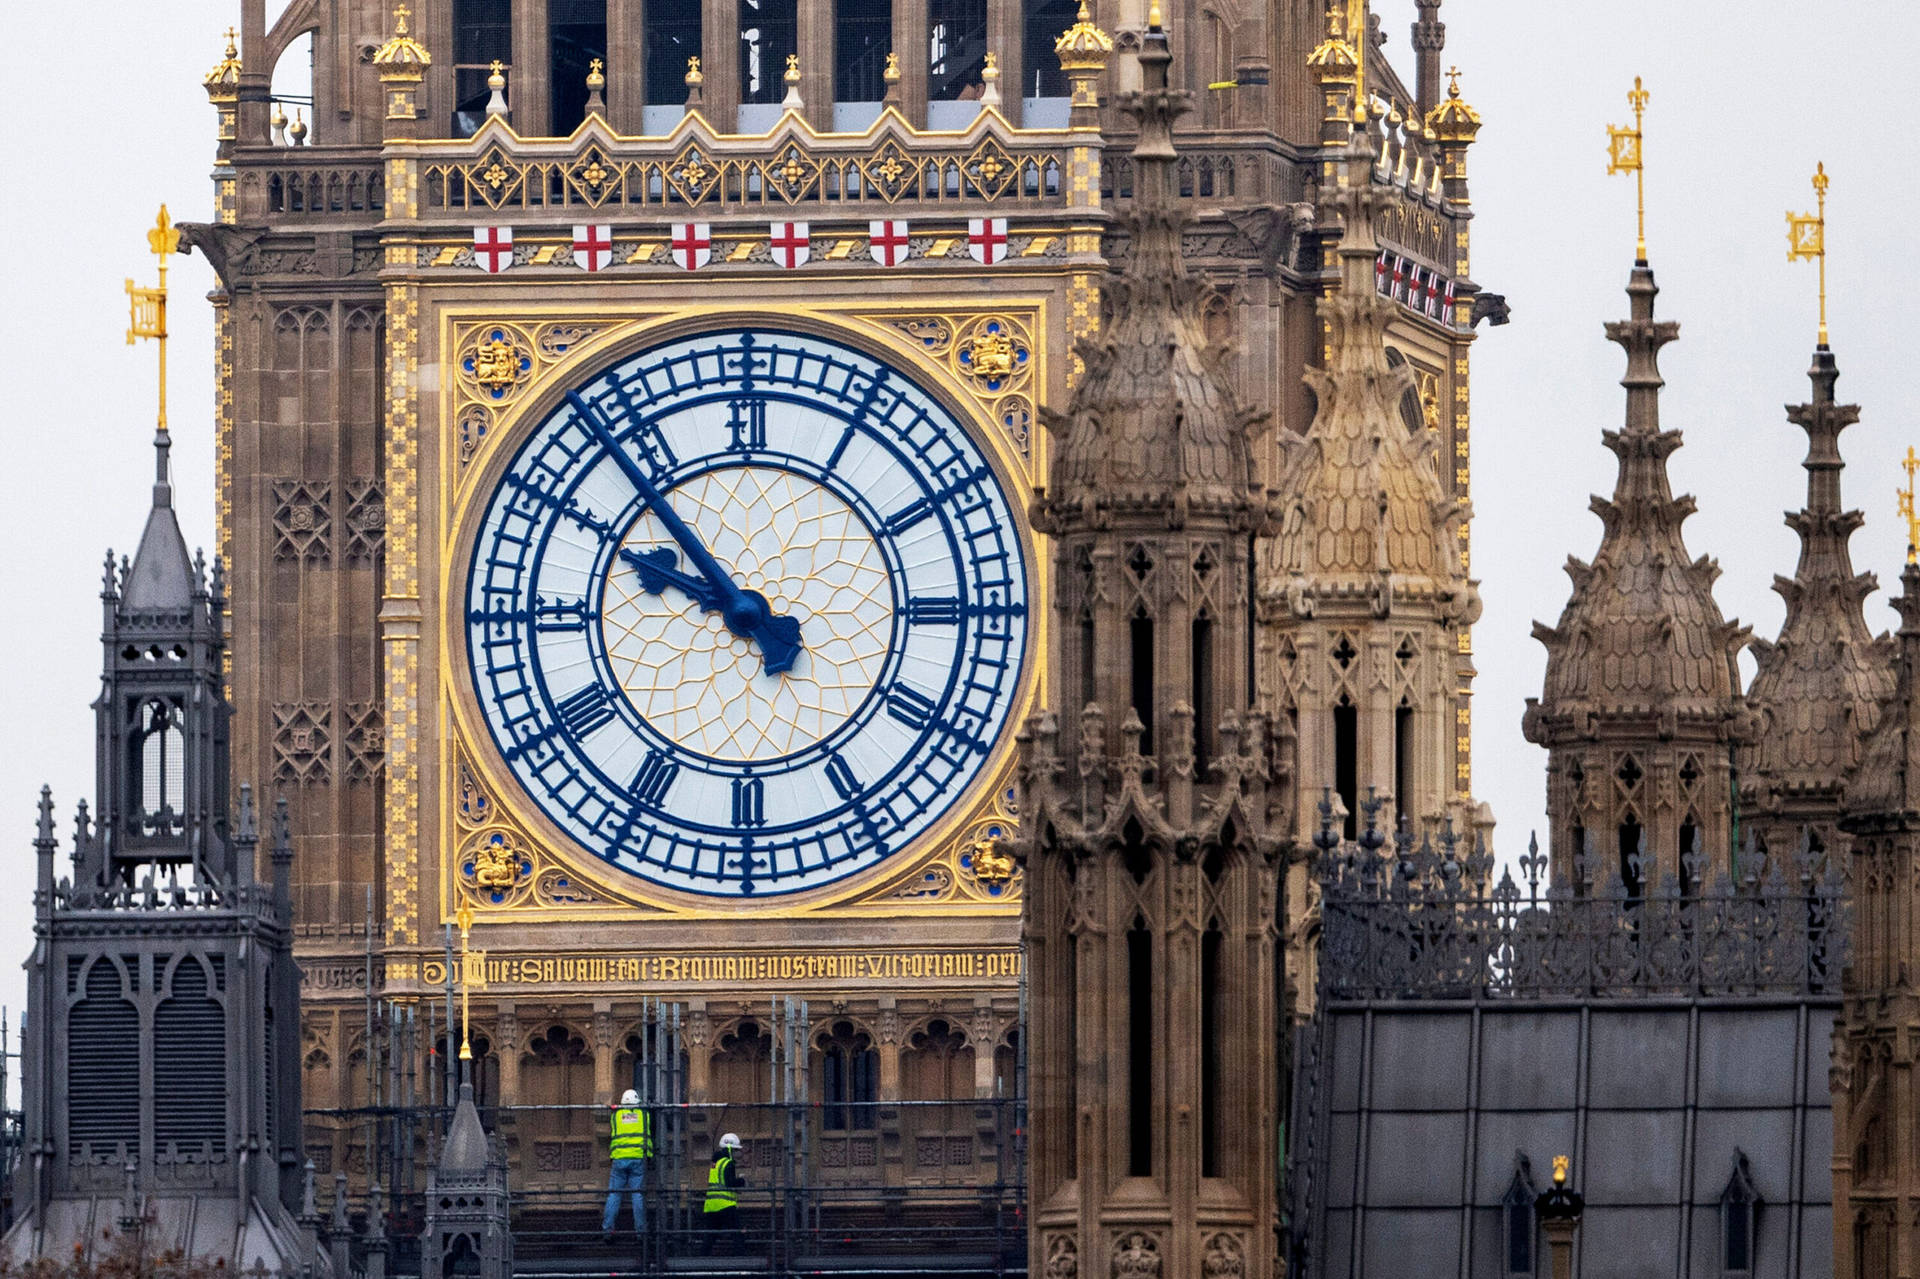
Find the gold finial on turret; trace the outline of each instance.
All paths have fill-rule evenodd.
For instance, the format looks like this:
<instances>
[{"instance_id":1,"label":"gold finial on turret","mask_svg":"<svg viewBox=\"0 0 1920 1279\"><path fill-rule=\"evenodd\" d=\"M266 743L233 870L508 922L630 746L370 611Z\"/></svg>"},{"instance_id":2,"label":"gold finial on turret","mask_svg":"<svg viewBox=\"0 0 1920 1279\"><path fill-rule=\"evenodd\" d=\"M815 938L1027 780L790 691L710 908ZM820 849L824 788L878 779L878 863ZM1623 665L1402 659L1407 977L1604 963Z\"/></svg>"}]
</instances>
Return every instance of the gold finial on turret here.
<instances>
[{"instance_id":1,"label":"gold finial on turret","mask_svg":"<svg viewBox=\"0 0 1920 1279\"><path fill-rule=\"evenodd\" d=\"M1557 1155L1552 1157L1552 1182L1557 1187L1564 1186L1568 1180L1570 1164L1570 1158L1565 1155Z\"/></svg>"},{"instance_id":2,"label":"gold finial on turret","mask_svg":"<svg viewBox=\"0 0 1920 1279\"><path fill-rule=\"evenodd\" d=\"M797 54L791 53L787 55L784 77L785 82L789 84L796 84L801 81L802 75Z\"/></svg>"},{"instance_id":3,"label":"gold finial on turret","mask_svg":"<svg viewBox=\"0 0 1920 1279\"><path fill-rule=\"evenodd\" d=\"M417 81L422 79L432 60L426 48L409 33L408 20L412 10L402 3L394 8L394 33L372 54L371 61L383 81Z\"/></svg>"},{"instance_id":4,"label":"gold finial on turret","mask_svg":"<svg viewBox=\"0 0 1920 1279\"><path fill-rule=\"evenodd\" d=\"M1350 82L1356 78L1358 70L1358 59L1353 47L1344 37L1341 10L1336 8L1328 10L1328 37L1310 53L1306 64L1324 81Z\"/></svg>"},{"instance_id":5,"label":"gold finial on turret","mask_svg":"<svg viewBox=\"0 0 1920 1279\"><path fill-rule=\"evenodd\" d=\"M166 407L167 271L169 257L178 250L181 234L171 223L167 207L161 204L154 227L147 232L148 245L158 259L158 282L155 288L138 287L129 277L125 284L130 306L130 319L126 344L133 345L142 337L156 340L158 349L157 430L164 435L168 430Z\"/></svg>"},{"instance_id":6,"label":"gold finial on turret","mask_svg":"<svg viewBox=\"0 0 1920 1279\"><path fill-rule=\"evenodd\" d=\"M896 83L901 79L902 75L898 54L890 51L886 56L883 72L883 80L890 84Z\"/></svg>"},{"instance_id":7,"label":"gold finial on turret","mask_svg":"<svg viewBox=\"0 0 1920 1279\"><path fill-rule=\"evenodd\" d=\"M1092 21L1090 10L1086 0L1081 0L1075 23L1057 38L1054 48L1063 70L1070 73L1077 71L1098 71L1104 69L1114 49L1114 42L1110 36Z\"/></svg>"},{"instance_id":8,"label":"gold finial on turret","mask_svg":"<svg viewBox=\"0 0 1920 1279\"><path fill-rule=\"evenodd\" d=\"M1906 488L1897 490L1899 515L1906 520L1908 541L1906 562L1911 565L1920 562L1920 511L1915 506L1915 477L1920 468L1920 457L1910 445L1901 464L1907 478Z\"/></svg>"},{"instance_id":9,"label":"gold finial on turret","mask_svg":"<svg viewBox=\"0 0 1920 1279\"><path fill-rule=\"evenodd\" d=\"M1812 182L1817 204L1814 214L1787 214L1789 230L1789 261L1815 259L1818 263L1818 344L1822 349L1829 345L1826 298L1825 198L1830 182L1822 163L1818 164Z\"/></svg>"},{"instance_id":10,"label":"gold finial on turret","mask_svg":"<svg viewBox=\"0 0 1920 1279\"><path fill-rule=\"evenodd\" d=\"M687 70L683 81L688 85L698 85L703 83L703 75L701 69L701 61L698 55L688 57Z\"/></svg>"},{"instance_id":11,"label":"gold finial on turret","mask_svg":"<svg viewBox=\"0 0 1920 1279\"><path fill-rule=\"evenodd\" d=\"M586 85L589 90L594 90L604 88L605 80L603 72L604 68L604 61L598 57L591 60L588 74L586 78Z\"/></svg>"},{"instance_id":12,"label":"gold finial on turret","mask_svg":"<svg viewBox=\"0 0 1920 1279\"><path fill-rule=\"evenodd\" d=\"M237 48L237 32L230 26L225 33L225 43L223 56L203 78L203 86L212 101L220 103L236 101L242 67Z\"/></svg>"},{"instance_id":13,"label":"gold finial on turret","mask_svg":"<svg viewBox=\"0 0 1920 1279\"><path fill-rule=\"evenodd\" d=\"M1641 265L1647 263L1643 146L1643 117L1650 95L1643 87L1642 79L1636 75L1633 89L1627 97L1634 114L1634 126L1630 129L1608 125L1609 141L1608 175L1633 171L1637 184L1638 226L1636 262Z\"/></svg>"},{"instance_id":14,"label":"gold finial on turret","mask_svg":"<svg viewBox=\"0 0 1920 1279\"><path fill-rule=\"evenodd\" d=\"M1147 23L1149 31L1159 31L1163 25L1163 16L1158 0L1153 0L1148 11Z\"/></svg>"}]
</instances>

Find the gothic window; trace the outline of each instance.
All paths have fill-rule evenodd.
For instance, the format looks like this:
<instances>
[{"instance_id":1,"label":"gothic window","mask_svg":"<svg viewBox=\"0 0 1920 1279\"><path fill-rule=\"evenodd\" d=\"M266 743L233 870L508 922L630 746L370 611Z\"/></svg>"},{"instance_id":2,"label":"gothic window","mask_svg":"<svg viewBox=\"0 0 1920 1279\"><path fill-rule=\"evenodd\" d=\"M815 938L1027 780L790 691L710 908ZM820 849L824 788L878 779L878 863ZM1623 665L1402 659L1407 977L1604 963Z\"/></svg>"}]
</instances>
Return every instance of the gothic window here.
<instances>
[{"instance_id":1,"label":"gothic window","mask_svg":"<svg viewBox=\"0 0 1920 1279\"><path fill-rule=\"evenodd\" d=\"M685 102L687 93L685 79L689 58L700 56L702 37L701 0L648 0L645 16L645 66L644 87L645 103L650 106L679 106Z\"/></svg>"},{"instance_id":2,"label":"gothic window","mask_svg":"<svg viewBox=\"0 0 1920 1279\"><path fill-rule=\"evenodd\" d=\"M1195 778L1205 778L1210 761L1214 728L1213 621L1207 616L1197 616L1191 623L1191 694L1194 713L1193 726L1195 769Z\"/></svg>"},{"instance_id":3,"label":"gothic window","mask_svg":"<svg viewBox=\"0 0 1920 1279\"><path fill-rule=\"evenodd\" d=\"M150 698L138 704L131 739L131 793L139 798L139 832L153 837L176 833L184 829L185 745L182 707L173 699Z\"/></svg>"},{"instance_id":4,"label":"gothic window","mask_svg":"<svg viewBox=\"0 0 1920 1279\"><path fill-rule=\"evenodd\" d=\"M683 1050L673 1058L668 1050L673 1038L657 1025L649 1025L628 1034L622 1039L615 1063L615 1077L626 1081L621 1087L632 1087L649 1105L685 1102L688 1096L688 1054Z\"/></svg>"},{"instance_id":5,"label":"gothic window","mask_svg":"<svg viewBox=\"0 0 1920 1279\"><path fill-rule=\"evenodd\" d=\"M1678 844L1680 852L1680 891L1683 899L1693 899L1699 895L1699 875L1703 863L1700 848L1700 831L1697 816L1690 812L1683 821L1678 834Z\"/></svg>"},{"instance_id":6,"label":"gothic window","mask_svg":"<svg viewBox=\"0 0 1920 1279\"><path fill-rule=\"evenodd\" d=\"M1409 700L1403 697L1401 703L1395 708L1394 733L1395 800L1400 818L1410 823L1414 815L1414 735L1415 712Z\"/></svg>"},{"instance_id":7,"label":"gothic window","mask_svg":"<svg viewBox=\"0 0 1920 1279\"><path fill-rule=\"evenodd\" d=\"M226 1150L226 1018L207 969L196 956L183 956L173 971L167 996L155 1009L153 1027L154 1141L160 1159Z\"/></svg>"},{"instance_id":8,"label":"gothic window","mask_svg":"<svg viewBox=\"0 0 1920 1279\"><path fill-rule=\"evenodd\" d=\"M1221 1118L1220 1099L1224 1063L1221 989L1223 936L1218 918L1210 920L1201 940L1200 1043L1200 1100L1201 1176L1220 1177Z\"/></svg>"},{"instance_id":9,"label":"gothic window","mask_svg":"<svg viewBox=\"0 0 1920 1279\"><path fill-rule=\"evenodd\" d=\"M1513 1177L1501 1200L1502 1225L1501 1274L1507 1279L1531 1279L1536 1273L1537 1227L1535 1205L1538 1192L1531 1178L1530 1162L1524 1154L1516 1153Z\"/></svg>"},{"instance_id":10,"label":"gothic window","mask_svg":"<svg viewBox=\"0 0 1920 1279\"><path fill-rule=\"evenodd\" d=\"M984 86L982 75L986 51L987 19L987 0L930 0L928 17L929 57L928 98L933 102L978 100ZM944 123L930 118L930 125L941 128Z\"/></svg>"},{"instance_id":11,"label":"gothic window","mask_svg":"<svg viewBox=\"0 0 1920 1279\"><path fill-rule=\"evenodd\" d=\"M885 95L884 71L888 54L893 51L891 0L835 0L834 99L836 103L879 103Z\"/></svg>"},{"instance_id":12,"label":"gothic window","mask_svg":"<svg viewBox=\"0 0 1920 1279\"><path fill-rule=\"evenodd\" d=\"M452 25L455 96L452 130L456 137L471 136L483 122L490 95L487 85L491 63L499 60L510 72L512 65L512 0L454 0Z\"/></svg>"},{"instance_id":13,"label":"gothic window","mask_svg":"<svg viewBox=\"0 0 1920 1279\"><path fill-rule=\"evenodd\" d=\"M593 1101L593 1059L585 1038L564 1025L553 1025L532 1035L523 1058L521 1088L522 1098L530 1104L553 1106L585 1106ZM592 1117L569 1109L540 1124L543 1132L552 1135L582 1135L595 1131Z\"/></svg>"},{"instance_id":14,"label":"gothic window","mask_svg":"<svg viewBox=\"0 0 1920 1279\"><path fill-rule=\"evenodd\" d=\"M117 1166L124 1154L137 1153L128 1139L139 1130L141 1073L139 1011L123 994L121 970L109 959L101 956L86 973L83 998L68 1013L66 1067L68 1083L67 1130L71 1158ZM117 1151L121 1143L130 1143L126 1151Z\"/></svg>"},{"instance_id":15,"label":"gothic window","mask_svg":"<svg viewBox=\"0 0 1920 1279\"><path fill-rule=\"evenodd\" d=\"M1002 1041L995 1048L993 1053L994 1095L999 1098L1024 1096L1024 1082L1020 1077L1021 1070L1020 1059L1021 1047L1020 1032L1017 1026L1007 1031Z\"/></svg>"},{"instance_id":16,"label":"gothic window","mask_svg":"<svg viewBox=\"0 0 1920 1279\"><path fill-rule=\"evenodd\" d=\"M1131 704L1141 723L1140 750L1143 755L1152 755L1154 750L1155 669L1155 637L1153 619L1140 611L1129 620L1130 652L1130 688Z\"/></svg>"},{"instance_id":17,"label":"gothic window","mask_svg":"<svg viewBox=\"0 0 1920 1279\"><path fill-rule=\"evenodd\" d=\"M1729 1276L1747 1276L1754 1272L1758 1219L1763 1203L1751 1178L1749 1162L1744 1153L1736 1151L1734 1166L1720 1200L1722 1273Z\"/></svg>"},{"instance_id":18,"label":"gothic window","mask_svg":"<svg viewBox=\"0 0 1920 1279\"><path fill-rule=\"evenodd\" d=\"M876 1122L873 1106L878 1094L878 1055L869 1036L851 1022L842 1020L834 1023L817 1041L821 1057L821 1099L823 1103L823 1127L830 1131L875 1128Z\"/></svg>"},{"instance_id":19,"label":"gothic window","mask_svg":"<svg viewBox=\"0 0 1920 1279\"><path fill-rule=\"evenodd\" d=\"M1023 60L1023 82L1019 87L1020 96L1027 99L1067 98L1069 87L1055 51L1056 40L1076 21L1076 0L1031 0L1024 7ZM1027 120L1030 126L1038 127L1039 121Z\"/></svg>"},{"instance_id":20,"label":"gothic window","mask_svg":"<svg viewBox=\"0 0 1920 1279\"><path fill-rule=\"evenodd\" d=\"M1137 915L1126 936L1127 960L1128 1036L1127 1079L1129 1155L1127 1172L1133 1177L1153 1176L1153 1068L1156 1052L1153 1014L1153 969L1152 936L1143 917Z\"/></svg>"},{"instance_id":21,"label":"gothic window","mask_svg":"<svg viewBox=\"0 0 1920 1279\"><path fill-rule=\"evenodd\" d=\"M605 62L607 46L607 0L548 0L548 26L552 133L567 136L585 119L587 98L586 80L595 59Z\"/></svg>"},{"instance_id":22,"label":"gothic window","mask_svg":"<svg viewBox=\"0 0 1920 1279\"><path fill-rule=\"evenodd\" d=\"M1398 407L1403 424L1410 435L1416 438L1426 429L1426 419L1416 385L1409 385L1402 394ZM1386 348L1386 358L1390 368L1408 367L1408 362L1404 354L1392 345Z\"/></svg>"},{"instance_id":23,"label":"gothic window","mask_svg":"<svg viewBox=\"0 0 1920 1279\"><path fill-rule=\"evenodd\" d=\"M788 56L796 52L796 0L739 0L739 101L744 105L778 105L785 95L784 75Z\"/></svg>"},{"instance_id":24,"label":"gothic window","mask_svg":"<svg viewBox=\"0 0 1920 1279\"><path fill-rule=\"evenodd\" d=\"M1358 723L1357 708L1350 697L1343 693L1333 709L1335 770L1335 789L1345 807L1344 836L1349 839L1357 838L1358 790Z\"/></svg>"},{"instance_id":25,"label":"gothic window","mask_svg":"<svg viewBox=\"0 0 1920 1279\"><path fill-rule=\"evenodd\" d=\"M1618 827L1618 868L1626 899L1630 905L1642 898L1644 890L1644 832L1637 816L1629 811Z\"/></svg>"}]
</instances>

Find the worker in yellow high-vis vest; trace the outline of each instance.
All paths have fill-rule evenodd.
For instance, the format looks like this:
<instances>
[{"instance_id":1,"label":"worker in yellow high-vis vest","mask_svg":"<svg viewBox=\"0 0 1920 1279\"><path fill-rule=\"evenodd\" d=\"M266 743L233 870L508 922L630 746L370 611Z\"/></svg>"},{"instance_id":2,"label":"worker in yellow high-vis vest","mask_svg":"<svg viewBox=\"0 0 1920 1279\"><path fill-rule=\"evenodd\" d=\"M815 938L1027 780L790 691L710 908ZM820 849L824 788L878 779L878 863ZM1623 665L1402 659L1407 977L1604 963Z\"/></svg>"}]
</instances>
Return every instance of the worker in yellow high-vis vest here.
<instances>
[{"instance_id":1,"label":"worker in yellow high-vis vest","mask_svg":"<svg viewBox=\"0 0 1920 1279\"><path fill-rule=\"evenodd\" d=\"M745 1181L738 1170L737 1163L742 1143L737 1134L729 1132L720 1137L709 1173L703 1208L703 1225L707 1236L704 1251L709 1254L734 1255L741 1251L742 1239L738 1226L738 1193Z\"/></svg>"},{"instance_id":2,"label":"worker in yellow high-vis vest","mask_svg":"<svg viewBox=\"0 0 1920 1279\"><path fill-rule=\"evenodd\" d=\"M646 1165L654 1150L651 1116L642 1106L637 1092L629 1088L612 1108L610 1143L611 1163L608 1194L603 1217L603 1235L610 1240L618 1214L621 1194L630 1192L636 1234L645 1230L644 1200L643 1195Z\"/></svg>"}]
</instances>

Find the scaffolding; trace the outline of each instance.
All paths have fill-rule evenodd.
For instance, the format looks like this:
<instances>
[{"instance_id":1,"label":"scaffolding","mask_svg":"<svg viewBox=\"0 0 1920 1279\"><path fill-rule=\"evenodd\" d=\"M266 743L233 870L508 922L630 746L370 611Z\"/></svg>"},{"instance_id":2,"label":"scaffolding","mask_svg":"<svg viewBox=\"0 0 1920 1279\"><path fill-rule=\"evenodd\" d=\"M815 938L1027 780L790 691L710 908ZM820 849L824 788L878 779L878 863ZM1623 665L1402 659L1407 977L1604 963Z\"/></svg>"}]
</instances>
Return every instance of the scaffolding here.
<instances>
[{"instance_id":1,"label":"scaffolding","mask_svg":"<svg viewBox=\"0 0 1920 1279\"><path fill-rule=\"evenodd\" d=\"M482 1091L481 1118L509 1158L515 1274L928 1274L1000 1276L1025 1274L1025 1052L1021 1050L1001 1095L960 1100L885 1100L833 1095L816 1100L811 1076L813 1021L807 1001L784 997L773 1001L765 1060L751 1100L693 1101L688 1092L687 1011L679 1002L645 998L631 1047L632 1077L616 1081L615 1092L632 1086L651 1115L655 1146L644 1176L644 1228L637 1232L624 1193L611 1239L601 1235L608 1172L606 1104L502 1104ZM369 998L365 1104L305 1111L309 1150L326 1152L317 1182L347 1209L330 1218L353 1223L355 1255L378 1203L386 1274L417 1275L427 1170L436 1159L459 1087L459 1062L435 1046L457 1042L455 1009ZM738 1230L711 1230L703 1206L718 1139L729 1131L741 1137ZM330 1166L334 1149L346 1149L352 1177Z\"/></svg>"}]
</instances>

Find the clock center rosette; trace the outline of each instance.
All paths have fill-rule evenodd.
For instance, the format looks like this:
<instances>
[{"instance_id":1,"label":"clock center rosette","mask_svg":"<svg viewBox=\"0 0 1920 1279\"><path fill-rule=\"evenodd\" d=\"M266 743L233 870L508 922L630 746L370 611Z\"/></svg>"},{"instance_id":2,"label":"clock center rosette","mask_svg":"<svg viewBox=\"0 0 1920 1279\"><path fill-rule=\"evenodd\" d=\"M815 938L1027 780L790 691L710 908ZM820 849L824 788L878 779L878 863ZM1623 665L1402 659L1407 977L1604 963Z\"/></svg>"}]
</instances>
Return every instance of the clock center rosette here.
<instances>
[{"instance_id":1,"label":"clock center rosette","mask_svg":"<svg viewBox=\"0 0 1920 1279\"><path fill-rule=\"evenodd\" d=\"M627 700L656 730L686 750L725 762L762 762L795 753L826 737L853 715L880 679L889 651L896 607L887 564L872 532L853 508L824 486L785 469L750 465L706 471L663 496L742 589L762 596L773 613L798 621L802 650L791 670L770 675L753 640L730 632L722 613L705 609L682 593L648 591L635 569L617 559L604 585L600 616L607 661ZM655 512L644 510L622 535L622 550L643 553L677 550L674 539Z\"/></svg>"}]
</instances>

